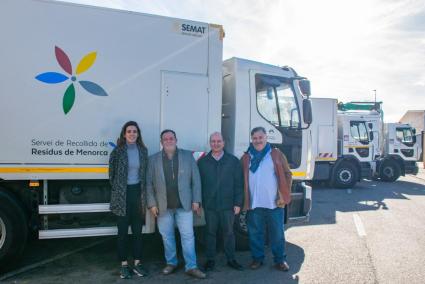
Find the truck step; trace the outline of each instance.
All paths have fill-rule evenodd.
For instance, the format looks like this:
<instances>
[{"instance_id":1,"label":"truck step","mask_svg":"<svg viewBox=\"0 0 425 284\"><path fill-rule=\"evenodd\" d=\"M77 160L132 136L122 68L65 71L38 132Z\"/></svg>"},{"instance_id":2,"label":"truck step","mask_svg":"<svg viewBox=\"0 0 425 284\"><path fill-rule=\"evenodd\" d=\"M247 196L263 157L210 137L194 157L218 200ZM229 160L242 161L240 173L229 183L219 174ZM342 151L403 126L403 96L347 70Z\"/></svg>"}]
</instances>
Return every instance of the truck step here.
<instances>
[{"instance_id":1,"label":"truck step","mask_svg":"<svg viewBox=\"0 0 425 284\"><path fill-rule=\"evenodd\" d=\"M39 239L47 239L64 238L83 237L100 236L117 235L117 227L105 227L87 228L65 229L39 230Z\"/></svg>"},{"instance_id":2,"label":"truck step","mask_svg":"<svg viewBox=\"0 0 425 284\"><path fill-rule=\"evenodd\" d=\"M39 215L56 214L80 213L93 213L106 212L110 212L109 203L92 203L88 204L66 204L44 205L39 205Z\"/></svg>"},{"instance_id":3,"label":"truck step","mask_svg":"<svg viewBox=\"0 0 425 284\"><path fill-rule=\"evenodd\" d=\"M87 237L93 237L104 236L117 235L118 231L117 226L113 226L109 227L99 227L83 228L61 229L39 230L39 239L51 239L64 238ZM151 233L155 232L155 228L149 223L149 224L143 226L142 230L142 234ZM128 233L132 234L131 226L128 229Z\"/></svg>"}]
</instances>

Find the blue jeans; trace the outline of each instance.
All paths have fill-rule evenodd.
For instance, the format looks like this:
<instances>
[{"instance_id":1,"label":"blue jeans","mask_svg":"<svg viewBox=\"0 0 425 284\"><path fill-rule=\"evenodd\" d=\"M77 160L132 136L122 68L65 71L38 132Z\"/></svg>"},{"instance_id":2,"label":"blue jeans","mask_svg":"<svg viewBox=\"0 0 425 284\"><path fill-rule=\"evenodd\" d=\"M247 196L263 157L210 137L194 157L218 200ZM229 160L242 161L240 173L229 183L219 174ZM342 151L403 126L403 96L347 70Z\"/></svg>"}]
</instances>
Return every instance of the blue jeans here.
<instances>
[{"instance_id":1,"label":"blue jeans","mask_svg":"<svg viewBox=\"0 0 425 284\"><path fill-rule=\"evenodd\" d=\"M261 262L264 260L265 230L267 224L270 245L274 258L274 263L278 264L279 263L286 262L284 229L284 209L279 207L274 209L256 208L247 212L247 222L250 247L253 260Z\"/></svg>"},{"instance_id":2,"label":"blue jeans","mask_svg":"<svg viewBox=\"0 0 425 284\"><path fill-rule=\"evenodd\" d=\"M163 240L166 262L171 265L177 266L178 262L177 260L175 234L175 224L176 224L181 236L182 249L185 262L185 271L197 268L197 264L195 248L195 243L193 225L193 215L192 211L186 211L180 208L178 209L166 209L168 210L157 217L158 228Z\"/></svg>"}]
</instances>

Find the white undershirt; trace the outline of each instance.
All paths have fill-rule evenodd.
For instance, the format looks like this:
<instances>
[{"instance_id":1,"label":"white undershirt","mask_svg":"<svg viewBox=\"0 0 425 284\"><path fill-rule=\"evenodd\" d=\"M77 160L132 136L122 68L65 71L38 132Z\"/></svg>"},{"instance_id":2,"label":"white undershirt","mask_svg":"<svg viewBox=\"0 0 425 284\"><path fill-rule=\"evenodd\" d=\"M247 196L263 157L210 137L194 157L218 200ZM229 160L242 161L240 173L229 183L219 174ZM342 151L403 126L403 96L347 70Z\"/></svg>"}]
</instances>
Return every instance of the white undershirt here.
<instances>
[{"instance_id":1,"label":"white undershirt","mask_svg":"<svg viewBox=\"0 0 425 284\"><path fill-rule=\"evenodd\" d=\"M278 186L272 158L270 150L265 156L261 162L256 172L254 173L249 169L249 187L251 206L252 209L259 207L263 208L274 209L277 207L276 202L278 195Z\"/></svg>"}]
</instances>

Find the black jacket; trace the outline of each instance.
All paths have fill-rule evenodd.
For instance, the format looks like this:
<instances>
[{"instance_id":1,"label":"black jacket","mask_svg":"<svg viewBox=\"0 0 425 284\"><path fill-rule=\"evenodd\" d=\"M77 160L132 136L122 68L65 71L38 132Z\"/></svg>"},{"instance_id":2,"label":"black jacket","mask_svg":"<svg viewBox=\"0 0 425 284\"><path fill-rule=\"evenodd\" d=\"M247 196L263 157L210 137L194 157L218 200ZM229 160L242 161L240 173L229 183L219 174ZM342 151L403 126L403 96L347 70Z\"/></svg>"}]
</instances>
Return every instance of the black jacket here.
<instances>
[{"instance_id":1,"label":"black jacket","mask_svg":"<svg viewBox=\"0 0 425 284\"><path fill-rule=\"evenodd\" d=\"M241 207L243 203L243 174L240 162L236 157L225 152L222 158L218 161L216 161L210 152L198 161L198 165L201 177L202 187L202 191L203 207L208 210L233 210L234 205Z\"/></svg>"},{"instance_id":2,"label":"black jacket","mask_svg":"<svg viewBox=\"0 0 425 284\"><path fill-rule=\"evenodd\" d=\"M113 213L118 216L126 216L126 203L127 183L128 167L127 144L123 146L117 146L110 155L109 162L109 179L111 187L111 195L110 208ZM144 213L146 209L146 189L145 185L146 181L146 174L148 159L148 153L146 148L144 149L139 146L138 147L140 167L141 199L141 209Z\"/></svg>"}]
</instances>

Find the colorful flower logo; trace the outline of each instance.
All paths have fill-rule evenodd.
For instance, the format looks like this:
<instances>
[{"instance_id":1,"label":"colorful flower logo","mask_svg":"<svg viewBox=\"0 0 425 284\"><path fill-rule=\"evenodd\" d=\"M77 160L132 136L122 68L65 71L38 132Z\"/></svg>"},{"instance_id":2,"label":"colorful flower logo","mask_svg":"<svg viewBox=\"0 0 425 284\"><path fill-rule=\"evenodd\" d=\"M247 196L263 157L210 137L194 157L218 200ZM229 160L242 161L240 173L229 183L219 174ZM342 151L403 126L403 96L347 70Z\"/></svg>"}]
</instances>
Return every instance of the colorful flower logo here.
<instances>
[{"instance_id":1,"label":"colorful flower logo","mask_svg":"<svg viewBox=\"0 0 425 284\"><path fill-rule=\"evenodd\" d=\"M35 78L40 81L49 84L54 84L61 83L67 80L71 80L70 84L67 88L64 94L63 99L63 110L66 115L69 112L74 104L75 100L75 91L74 82L78 82L85 90L91 94L99 96L108 96L105 90L97 84L93 82L89 81L78 81L76 75L79 75L88 70L94 63L96 59L97 53L93 52L89 53L82 58L78 65L76 70L75 75L73 75L71 62L69 58L65 52L59 47L55 46L55 54L57 61L62 68L69 76L56 72L47 72L39 74Z\"/></svg>"}]
</instances>

